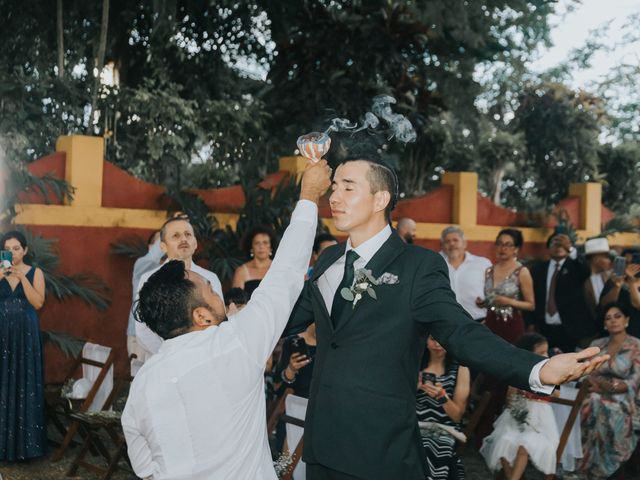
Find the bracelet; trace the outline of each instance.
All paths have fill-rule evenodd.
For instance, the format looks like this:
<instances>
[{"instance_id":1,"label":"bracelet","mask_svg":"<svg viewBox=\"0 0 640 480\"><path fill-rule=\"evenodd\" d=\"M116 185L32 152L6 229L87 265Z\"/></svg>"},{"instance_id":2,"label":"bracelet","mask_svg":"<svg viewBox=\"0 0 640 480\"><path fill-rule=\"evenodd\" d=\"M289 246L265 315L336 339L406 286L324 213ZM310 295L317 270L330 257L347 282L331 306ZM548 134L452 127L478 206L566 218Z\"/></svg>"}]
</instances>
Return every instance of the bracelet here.
<instances>
[{"instance_id":1,"label":"bracelet","mask_svg":"<svg viewBox=\"0 0 640 480\"><path fill-rule=\"evenodd\" d=\"M297 375L297 372L295 372L294 377L291 381L287 378L285 373L286 369L287 368L283 369L280 376L283 381L288 384L292 384L295 383Z\"/></svg>"}]
</instances>

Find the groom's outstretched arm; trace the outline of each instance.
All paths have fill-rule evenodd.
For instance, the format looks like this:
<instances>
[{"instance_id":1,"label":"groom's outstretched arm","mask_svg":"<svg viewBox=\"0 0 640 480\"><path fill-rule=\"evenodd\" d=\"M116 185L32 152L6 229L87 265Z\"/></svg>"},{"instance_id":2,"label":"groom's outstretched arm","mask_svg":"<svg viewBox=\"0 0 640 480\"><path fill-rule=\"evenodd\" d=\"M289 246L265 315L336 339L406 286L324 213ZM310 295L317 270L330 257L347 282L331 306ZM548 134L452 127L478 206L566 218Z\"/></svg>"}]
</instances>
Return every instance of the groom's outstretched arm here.
<instances>
[{"instance_id":1,"label":"groom's outstretched arm","mask_svg":"<svg viewBox=\"0 0 640 480\"><path fill-rule=\"evenodd\" d=\"M421 263L417 266L412 295L412 309L414 320L425 325L426 330L448 351L463 364L490 374L509 384L521 389L530 389L530 375L534 366L545 358L527 351L516 348L491 332L488 328L474 321L457 302L450 286L447 267L441 256L433 252L424 250Z\"/></svg>"}]
</instances>

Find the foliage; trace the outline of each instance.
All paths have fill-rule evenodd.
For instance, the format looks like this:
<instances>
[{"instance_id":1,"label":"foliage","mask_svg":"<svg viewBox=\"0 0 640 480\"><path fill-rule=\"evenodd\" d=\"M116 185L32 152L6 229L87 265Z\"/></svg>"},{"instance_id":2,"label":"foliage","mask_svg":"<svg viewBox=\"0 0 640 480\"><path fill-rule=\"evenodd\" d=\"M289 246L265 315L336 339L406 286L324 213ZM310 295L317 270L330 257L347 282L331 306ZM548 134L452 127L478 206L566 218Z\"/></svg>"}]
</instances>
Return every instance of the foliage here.
<instances>
[{"instance_id":1,"label":"foliage","mask_svg":"<svg viewBox=\"0 0 640 480\"><path fill-rule=\"evenodd\" d=\"M617 146L603 145L598 149L598 156L601 171L606 172L603 184L603 203L619 214L629 213L633 205L640 203L636 200L640 187L640 144L628 142Z\"/></svg>"},{"instance_id":2,"label":"foliage","mask_svg":"<svg viewBox=\"0 0 640 480\"><path fill-rule=\"evenodd\" d=\"M604 113L600 99L585 92L575 92L560 84L542 84L533 88L525 90L520 97L520 105L515 114L515 132L522 132L527 150L535 184L532 188L538 198L543 200L546 205L552 205L567 196L569 182L582 182L600 179L597 157L599 125L603 121Z\"/></svg>"}]
</instances>

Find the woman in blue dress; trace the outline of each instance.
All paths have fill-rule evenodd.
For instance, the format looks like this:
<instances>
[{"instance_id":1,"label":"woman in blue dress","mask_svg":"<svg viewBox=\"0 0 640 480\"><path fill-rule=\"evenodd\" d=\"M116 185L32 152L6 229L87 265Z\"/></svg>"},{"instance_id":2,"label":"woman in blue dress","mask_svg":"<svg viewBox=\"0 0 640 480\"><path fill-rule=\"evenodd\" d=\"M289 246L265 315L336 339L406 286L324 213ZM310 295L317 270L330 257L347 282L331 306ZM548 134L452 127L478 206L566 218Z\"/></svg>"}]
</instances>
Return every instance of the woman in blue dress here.
<instances>
[{"instance_id":1,"label":"woman in blue dress","mask_svg":"<svg viewBox=\"0 0 640 480\"><path fill-rule=\"evenodd\" d=\"M45 297L45 280L41 270L23 263L28 250L25 236L16 230L5 234L0 241L0 246L12 254L11 265L5 262L0 268L0 461L12 461L32 459L46 454L47 442L46 422L44 404L44 384L42 346L38 318L35 311L43 306Z\"/></svg>"}]
</instances>

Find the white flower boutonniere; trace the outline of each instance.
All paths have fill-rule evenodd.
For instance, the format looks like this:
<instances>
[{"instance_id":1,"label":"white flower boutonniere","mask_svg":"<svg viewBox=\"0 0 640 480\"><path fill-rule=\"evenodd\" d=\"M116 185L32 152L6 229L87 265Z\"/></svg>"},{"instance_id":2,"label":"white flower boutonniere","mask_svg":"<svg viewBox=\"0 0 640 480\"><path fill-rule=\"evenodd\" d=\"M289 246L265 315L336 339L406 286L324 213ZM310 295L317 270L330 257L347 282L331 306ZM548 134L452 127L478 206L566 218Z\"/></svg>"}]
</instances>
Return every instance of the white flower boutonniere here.
<instances>
[{"instance_id":1,"label":"white flower boutonniere","mask_svg":"<svg viewBox=\"0 0 640 480\"><path fill-rule=\"evenodd\" d=\"M340 292L341 296L346 300L352 302L352 308L355 308L356 304L362 299L364 293L366 293L375 300L377 300L377 296L373 287L379 284L377 280L372 276L371 270L360 268L362 269L356 269L354 273L355 279L351 288L344 287Z\"/></svg>"}]
</instances>

